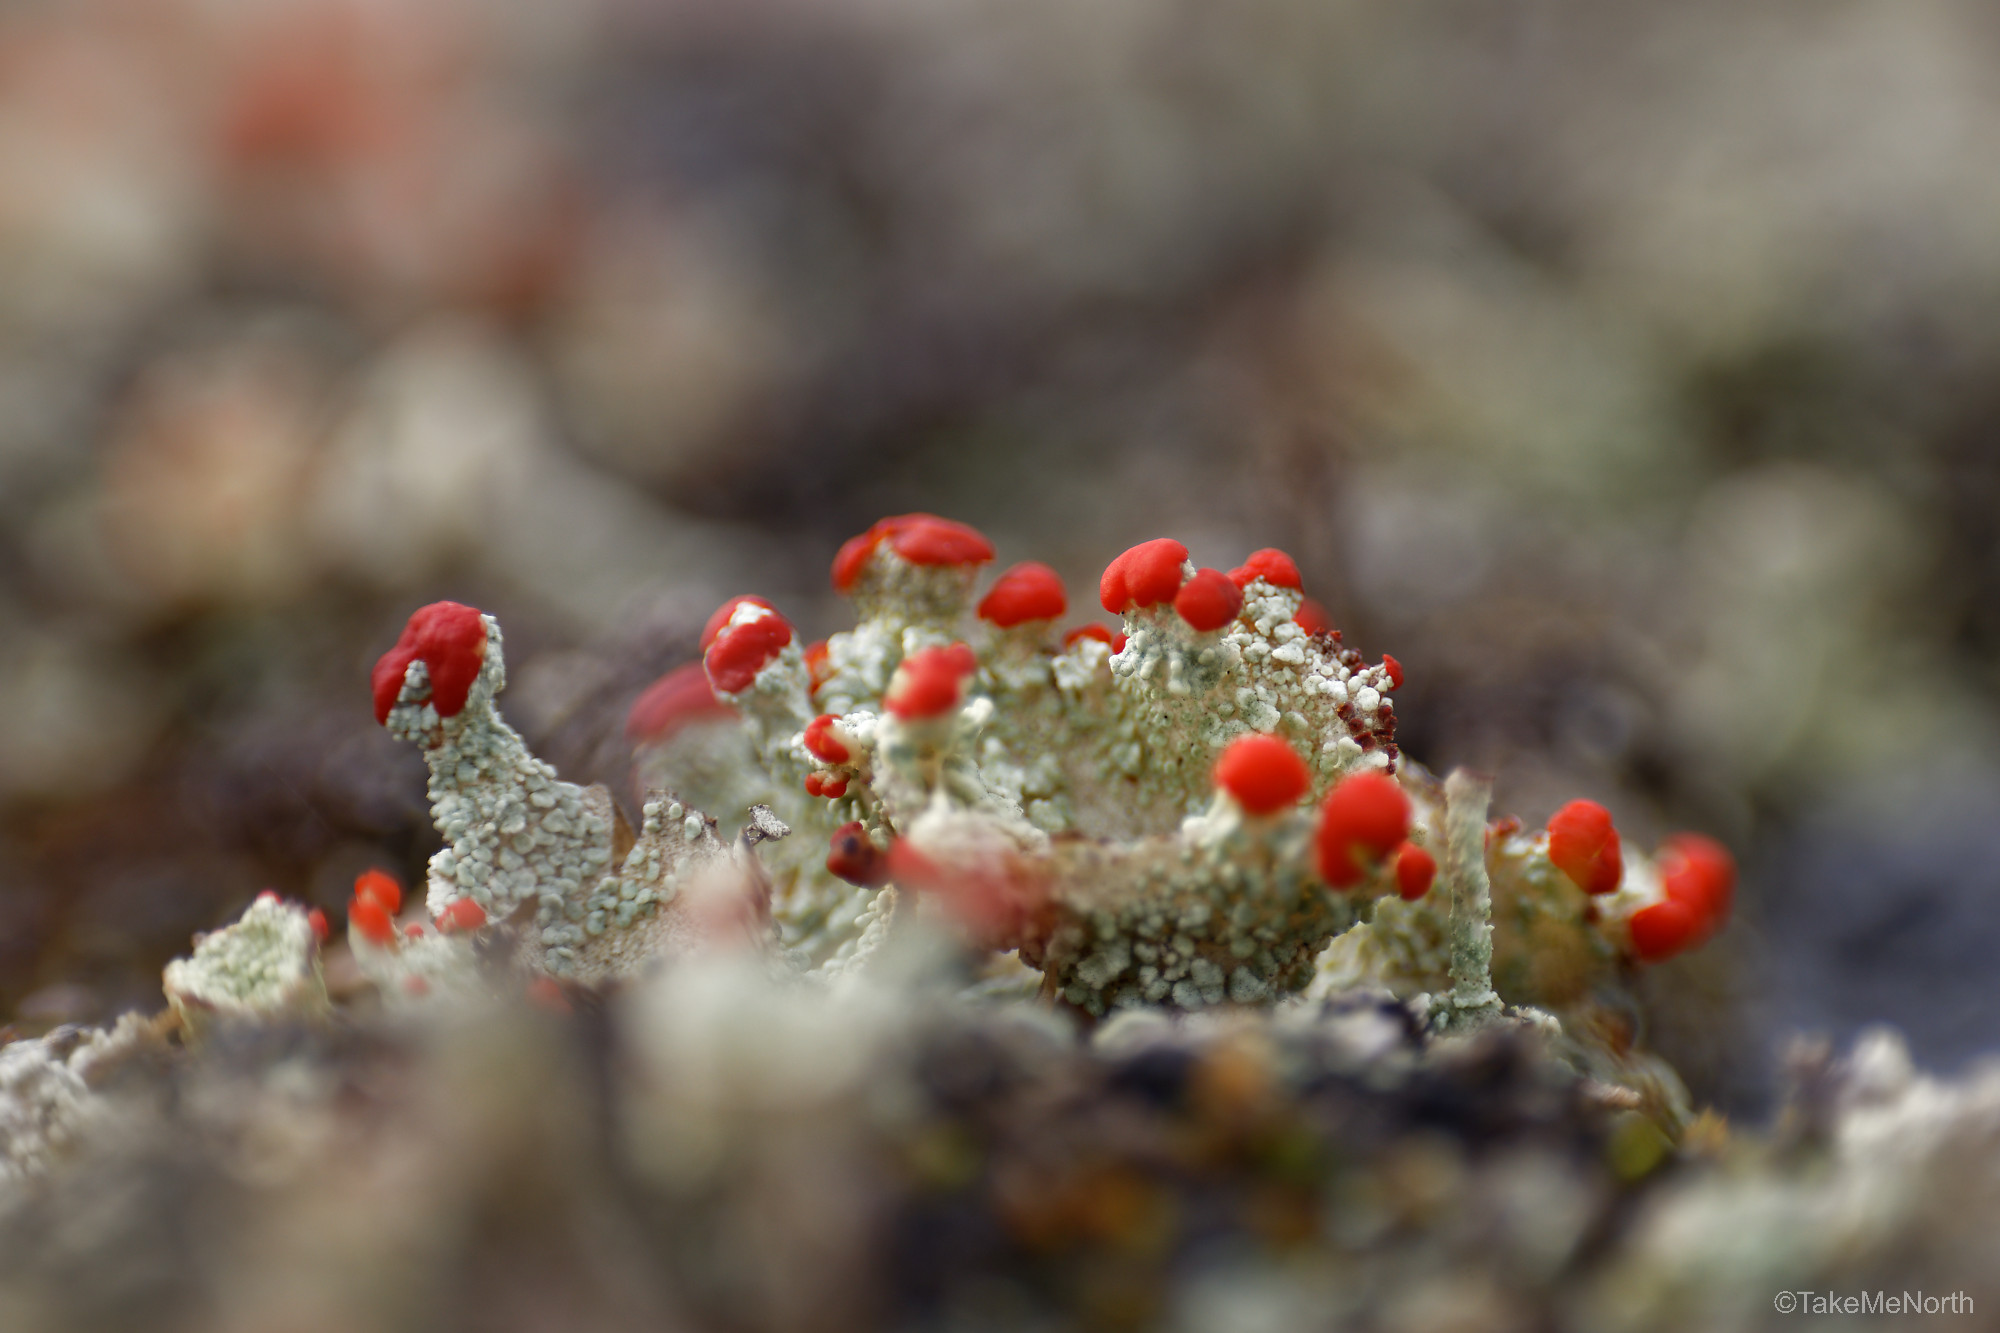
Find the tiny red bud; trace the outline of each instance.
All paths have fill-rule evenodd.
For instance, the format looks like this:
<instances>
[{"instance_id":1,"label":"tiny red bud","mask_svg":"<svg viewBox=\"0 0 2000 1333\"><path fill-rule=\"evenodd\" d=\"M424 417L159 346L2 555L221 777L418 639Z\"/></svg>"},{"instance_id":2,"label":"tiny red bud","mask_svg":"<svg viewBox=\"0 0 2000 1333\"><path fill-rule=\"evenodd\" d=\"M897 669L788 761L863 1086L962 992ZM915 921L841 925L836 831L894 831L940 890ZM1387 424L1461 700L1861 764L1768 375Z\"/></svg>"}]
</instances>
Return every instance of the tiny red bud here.
<instances>
[{"instance_id":1,"label":"tiny red bud","mask_svg":"<svg viewBox=\"0 0 2000 1333\"><path fill-rule=\"evenodd\" d=\"M1015 565L1002 575L978 605L977 612L980 618L1001 628L1011 628L1028 622L1053 620L1063 615L1067 609L1066 591L1059 575L1046 564L1030 561Z\"/></svg>"},{"instance_id":2,"label":"tiny red bud","mask_svg":"<svg viewBox=\"0 0 2000 1333\"><path fill-rule=\"evenodd\" d=\"M830 839L826 867L831 874L848 883L866 887L878 887L888 881L887 857L876 848L859 821L852 821L835 830Z\"/></svg>"},{"instance_id":3,"label":"tiny red bud","mask_svg":"<svg viewBox=\"0 0 2000 1333\"><path fill-rule=\"evenodd\" d=\"M403 899L403 891L398 881L384 870L371 869L356 877L353 889L354 896L358 899L371 899L379 903L387 915L393 916L400 912Z\"/></svg>"},{"instance_id":4,"label":"tiny red bud","mask_svg":"<svg viewBox=\"0 0 2000 1333\"><path fill-rule=\"evenodd\" d=\"M1069 648L1084 639L1093 639L1109 645L1114 641L1114 633L1110 628L1098 623L1090 623L1068 631L1064 636L1062 642L1065 649Z\"/></svg>"},{"instance_id":5,"label":"tiny red bud","mask_svg":"<svg viewBox=\"0 0 2000 1333\"><path fill-rule=\"evenodd\" d=\"M316 907L309 910L307 914L308 920L315 937L322 944L328 941L330 937L330 927L327 916L322 909Z\"/></svg>"},{"instance_id":6,"label":"tiny red bud","mask_svg":"<svg viewBox=\"0 0 2000 1333\"><path fill-rule=\"evenodd\" d=\"M1394 656L1385 654L1383 660L1383 666L1390 681L1390 688L1393 690L1402 688L1404 678L1403 670L1399 662Z\"/></svg>"},{"instance_id":7,"label":"tiny red bud","mask_svg":"<svg viewBox=\"0 0 2000 1333\"><path fill-rule=\"evenodd\" d=\"M1720 843L1699 834L1681 833L1666 839L1660 858L1663 891L1668 900L1686 905L1695 915L1699 940L1705 940L1724 924L1732 911L1736 872L1733 856Z\"/></svg>"},{"instance_id":8,"label":"tiny red bud","mask_svg":"<svg viewBox=\"0 0 2000 1333\"><path fill-rule=\"evenodd\" d=\"M1229 792L1246 811L1256 815L1269 815L1293 805L1310 789L1310 771L1291 746L1275 736L1254 734L1233 739L1218 758L1214 772L1216 784Z\"/></svg>"},{"instance_id":9,"label":"tiny red bud","mask_svg":"<svg viewBox=\"0 0 2000 1333\"><path fill-rule=\"evenodd\" d=\"M1550 861L1587 894L1596 895L1616 891L1623 873L1621 844L1610 814L1603 806L1585 799L1570 802L1552 816L1548 825L1548 853Z\"/></svg>"},{"instance_id":10,"label":"tiny red bud","mask_svg":"<svg viewBox=\"0 0 2000 1333\"><path fill-rule=\"evenodd\" d=\"M1726 922L1733 904L1736 869L1733 857L1720 843L1701 835L1683 832L1666 839L1658 858L1664 898L1633 913L1628 923L1634 954L1643 961L1658 962L1706 942Z\"/></svg>"},{"instance_id":11,"label":"tiny red bud","mask_svg":"<svg viewBox=\"0 0 2000 1333\"><path fill-rule=\"evenodd\" d=\"M1294 622L1309 635L1317 635L1329 633L1334 629L1329 615L1323 605L1311 598L1306 598L1302 602L1298 611L1294 617Z\"/></svg>"},{"instance_id":12,"label":"tiny red bud","mask_svg":"<svg viewBox=\"0 0 2000 1333\"><path fill-rule=\"evenodd\" d=\"M883 699L885 710L904 721L934 718L955 709L961 698L961 680L976 667L976 658L963 643L947 647L927 646L905 658L893 676Z\"/></svg>"},{"instance_id":13,"label":"tiny red bud","mask_svg":"<svg viewBox=\"0 0 2000 1333\"><path fill-rule=\"evenodd\" d=\"M1409 800L1395 780L1377 772L1364 772L1345 778L1327 795L1316 840L1320 875L1333 887L1344 888L1361 882L1367 871L1356 853L1371 861L1385 856L1406 838L1410 820Z\"/></svg>"},{"instance_id":14,"label":"tiny red bud","mask_svg":"<svg viewBox=\"0 0 2000 1333\"><path fill-rule=\"evenodd\" d=\"M350 903L348 911L349 926L365 940L378 946L387 946L393 942L395 933L394 924L390 915L375 898L357 898Z\"/></svg>"},{"instance_id":15,"label":"tiny red bud","mask_svg":"<svg viewBox=\"0 0 2000 1333\"><path fill-rule=\"evenodd\" d=\"M1429 852L1412 843L1404 842L1396 853L1395 871L1400 895L1404 900L1414 901L1423 897L1429 890L1434 880L1437 868L1435 860Z\"/></svg>"},{"instance_id":16,"label":"tiny red bud","mask_svg":"<svg viewBox=\"0 0 2000 1333\"><path fill-rule=\"evenodd\" d=\"M1698 924L1694 913L1686 905L1668 900L1649 905L1634 912L1627 923L1634 954L1643 962L1660 962L1684 951L1696 942Z\"/></svg>"},{"instance_id":17,"label":"tiny red bud","mask_svg":"<svg viewBox=\"0 0 2000 1333\"><path fill-rule=\"evenodd\" d=\"M1175 610L1185 622L1198 631L1206 632L1220 629L1235 619L1242 606L1243 596L1241 589L1219 570L1200 569L1178 591L1174 599Z\"/></svg>"},{"instance_id":18,"label":"tiny red bud","mask_svg":"<svg viewBox=\"0 0 2000 1333\"><path fill-rule=\"evenodd\" d=\"M1246 587L1251 581L1260 578L1273 586L1298 590L1302 588L1302 582L1295 562L1284 552L1275 548L1264 548L1252 553L1243 564L1229 573L1229 578L1240 589Z\"/></svg>"},{"instance_id":19,"label":"tiny red bud","mask_svg":"<svg viewBox=\"0 0 2000 1333\"><path fill-rule=\"evenodd\" d=\"M848 762L852 757L849 749L834 732L839 720L835 715L822 714L809 723L804 732L803 743L807 751L815 757L829 764L842 764Z\"/></svg>"}]
</instances>

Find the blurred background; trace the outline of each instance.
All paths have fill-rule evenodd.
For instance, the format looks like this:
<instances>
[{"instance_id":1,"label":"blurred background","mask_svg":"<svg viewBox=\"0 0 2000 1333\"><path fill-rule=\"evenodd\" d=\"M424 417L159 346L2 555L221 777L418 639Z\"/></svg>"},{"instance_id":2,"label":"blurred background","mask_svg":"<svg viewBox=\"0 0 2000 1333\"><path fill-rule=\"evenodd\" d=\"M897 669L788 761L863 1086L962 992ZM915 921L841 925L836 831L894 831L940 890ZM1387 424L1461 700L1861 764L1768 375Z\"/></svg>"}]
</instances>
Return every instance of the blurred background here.
<instances>
[{"instance_id":1,"label":"blurred background","mask_svg":"<svg viewBox=\"0 0 2000 1333\"><path fill-rule=\"evenodd\" d=\"M14 0L0 8L0 1010L26 1029L157 1005L159 966L268 885L331 907L370 863L414 877L433 848L420 759L371 724L366 671L417 604L449 596L496 613L508 629L509 717L572 779L619 778L623 708L658 673L688 659L701 617L729 593L764 592L813 637L846 623L824 574L836 543L885 513L930 509L984 528L1006 561L1041 557L1067 574L1081 619L1101 565L1131 542L1171 533L1220 568L1267 543L1289 549L1352 643L1405 664L1400 727L1416 759L1495 771L1502 809L1536 822L1574 794L1602 799L1639 843L1684 826L1723 836L1746 866L1738 925L1713 948L1647 976L1649 1038L1726 1109L1756 1112L1787 1035L1894 1020L1927 1063L1949 1069L2000 1039L1989 988L2000 932L2000 12L1972 0L1390 5L1352 0L731 0Z\"/></svg>"}]
</instances>

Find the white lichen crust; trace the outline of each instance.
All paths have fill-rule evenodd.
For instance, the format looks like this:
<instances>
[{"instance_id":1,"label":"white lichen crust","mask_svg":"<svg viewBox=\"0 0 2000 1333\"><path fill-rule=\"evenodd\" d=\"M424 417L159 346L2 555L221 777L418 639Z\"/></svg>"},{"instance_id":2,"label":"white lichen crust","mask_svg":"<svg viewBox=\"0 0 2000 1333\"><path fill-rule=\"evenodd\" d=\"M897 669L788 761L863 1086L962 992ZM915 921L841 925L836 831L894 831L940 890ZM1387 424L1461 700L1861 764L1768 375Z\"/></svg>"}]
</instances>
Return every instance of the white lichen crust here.
<instances>
[{"instance_id":1,"label":"white lichen crust","mask_svg":"<svg viewBox=\"0 0 2000 1333\"><path fill-rule=\"evenodd\" d=\"M1326 942L1355 923L1358 905L1347 895L1328 890L1310 869L1311 822L1300 814L1278 822L1245 819L1219 801L1220 808L1183 835L1121 844L1066 842L1057 847L1053 922L1043 942L1022 949L1065 1000L1094 1015L1144 1004L1191 1010L1223 1003L1259 1004L1302 990L1313 975L1314 959Z\"/></svg>"},{"instance_id":2,"label":"white lichen crust","mask_svg":"<svg viewBox=\"0 0 2000 1333\"><path fill-rule=\"evenodd\" d=\"M197 1035L217 1020L269 1018L280 1015L311 1016L326 1013L329 1003L320 968L317 937L305 908L268 893L260 895L232 925L196 937L192 956L169 962L164 972L164 991L186 1034Z\"/></svg>"},{"instance_id":3,"label":"white lichen crust","mask_svg":"<svg viewBox=\"0 0 2000 1333\"><path fill-rule=\"evenodd\" d=\"M72 1142L91 1105L93 1095L58 1037L12 1042L0 1048L0 1191L44 1172Z\"/></svg>"},{"instance_id":4,"label":"white lichen crust","mask_svg":"<svg viewBox=\"0 0 2000 1333\"><path fill-rule=\"evenodd\" d=\"M768 885L742 837L726 843L717 836L714 820L659 791L649 793L643 809L643 829L618 874L603 881L589 898L581 921L566 920L529 939L523 959L554 973L592 984L638 975L654 961L692 956L715 943L720 930L754 946L768 933ZM752 807L752 828L774 841L789 832L763 807Z\"/></svg>"}]
</instances>

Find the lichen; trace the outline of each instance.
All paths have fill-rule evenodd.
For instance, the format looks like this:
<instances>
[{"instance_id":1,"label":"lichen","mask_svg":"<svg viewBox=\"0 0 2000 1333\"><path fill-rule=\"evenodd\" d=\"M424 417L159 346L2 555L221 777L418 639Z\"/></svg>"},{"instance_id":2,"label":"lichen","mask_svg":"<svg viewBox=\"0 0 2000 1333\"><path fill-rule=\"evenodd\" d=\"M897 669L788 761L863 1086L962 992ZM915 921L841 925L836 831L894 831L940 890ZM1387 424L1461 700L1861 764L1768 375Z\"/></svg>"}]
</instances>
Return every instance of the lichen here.
<instances>
[{"instance_id":1,"label":"lichen","mask_svg":"<svg viewBox=\"0 0 2000 1333\"><path fill-rule=\"evenodd\" d=\"M330 1006L320 969L318 939L306 909L270 893L261 894L231 926L197 937L192 956L169 963L164 972L164 991L185 1032L197 1035L214 1022L292 1015L309 1016L324 1014Z\"/></svg>"},{"instance_id":2,"label":"lichen","mask_svg":"<svg viewBox=\"0 0 2000 1333\"><path fill-rule=\"evenodd\" d=\"M1396 660L1370 663L1305 609L1297 567L1279 551L1263 550L1231 575L1196 568L1169 538L1135 546L1108 567L1099 592L1124 634L1053 636L1067 594L1046 566L1016 566L973 611L977 572L994 548L971 528L923 514L879 522L836 556L835 586L855 602L859 624L807 646L768 600L744 595L720 608L702 633L708 689L670 676L634 711L637 769L651 780L638 836L628 833L606 790L564 783L499 716L494 698L505 683L502 630L492 618L449 602L422 609L376 672L377 703L391 732L424 748L436 823L448 843L429 868L430 912L469 896L492 922L533 918L522 957L531 968L594 982L629 974L701 935L676 895L691 880L723 882L767 950L828 978L864 965L911 913L951 916L973 949L1009 952L1043 974L1042 994L1094 1016L1146 1004L1179 1009L1266 1003L1304 991L1317 975L1435 993L1432 1020L1447 1028L1494 1018L1509 1003L1563 1011L1577 996L1548 994L1508 951L1519 932L1492 932L1491 877L1504 911L1559 922L1552 947L1580 951L1602 972L1682 947L1713 929L1727 903L1705 888L1683 903L1671 878L1636 853L1626 874L1608 815L1562 845L1567 864L1589 866L1584 887L1551 863L1547 839L1488 838L1483 787L1458 774L1443 789L1395 744ZM1304 780L1252 808L1216 776L1225 750L1247 736L1299 760ZM791 836L728 839L684 794L695 789L759 810ZM440 709L431 680L441 670L458 686ZM1409 907L1430 885L1442 851L1444 892ZM1666 931L1627 925L1650 910Z\"/></svg>"},{"instance_id":3,"label":"lichen","mask_svg":"<svg viewBox=\"0 0 2000 1333\"><path fill-rule=\"evenodd\" d=\"M1521 963L1522 932L1491 929L1490 875L1503 913L1539 915L1555 925L1535 947L1577 952L1610 977L1639 955L1626 923L1669 899L1658 867L1634 852L1629 873L1607 882L1597 860L1589 892L1550 862L1546 837L1486 836L1484 801L1447 837L1445 791L1396 746L1394 697L1402 670L1390 656L1372 664L1306 612L1297 568L1279 551L1262 551L1230 576L1197 569L1172 540L1144 543L1113 562L1099 588L1106 608L1123 616L1123 634L1053 636L1054 614L1067 600L1045 566L1017 566L973 612L976 570L992 549L949 523L957 562L910 561L884 533L921 533L946 521L913 514L886 521L842 550L834 581L853 599L860 623L804 650L764 598L738 598L718 612L706 641L716 698L734 706L763 780L797 837L772 857L774 917L784 942L817 968L847 967L885 911L857 912L867 895L896 893L894 911L953 908L981 947L1012 951L1045 974L1044 992L1095 1016L1138 1003L1184 1008L1263 1002L1301 991L1320 972L1440 996L1433 1011L1442 1024L1499 1013L1503 1002L1562 1009L1582 993L1551 995ZM1364 773L1391 778L1409 812L1396 846L1358 846L1355 875L1334 884L1315 850L1333 835L1318 808L1341 783ZM1304 760L1310 783L1289 807L1251 814L1215 784L1216 762L1234 739L1274 736ZM905 717L893 706L899 680L951 645L964 654L962 684L937 710ZM886 856L894 881L847 885L814 852L853 824ZM680 780L667 756L641 746L641 766L671 788ZM1410 905L1395 895L1427 890L1439 852L1448 852L1443 893ZM1712 930L1727 903L1706 908L1679 948ZM1619 852L1607 816L1595 851Z\"/></svg>"}]
</instances>

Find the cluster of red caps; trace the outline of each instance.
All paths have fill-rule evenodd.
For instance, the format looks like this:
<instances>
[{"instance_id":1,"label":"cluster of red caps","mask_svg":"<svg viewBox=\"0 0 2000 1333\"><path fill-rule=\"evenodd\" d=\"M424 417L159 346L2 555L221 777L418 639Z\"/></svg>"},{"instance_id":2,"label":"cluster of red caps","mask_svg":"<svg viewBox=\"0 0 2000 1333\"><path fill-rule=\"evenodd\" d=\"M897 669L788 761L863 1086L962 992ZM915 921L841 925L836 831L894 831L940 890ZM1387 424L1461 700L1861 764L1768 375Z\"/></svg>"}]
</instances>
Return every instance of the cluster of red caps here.
<instances>
[{"instance_id":1,"label":"cluster of red caps","mask_svg":"<svg viewBox=\"0 0 2000 1333\"><path fill-rule=\"evenodd\" d=\"M632 739L658 742L692 721L731 716L730 706L718 695L739 693L793 641L794 629L765 598L746 594L729 599L710 616L700 637L703 663L667 674L640 696L628 714L627 733ZM1261 550L1227 575L1208 569L1182 581L1185 547L1170 539L1158 539L1130 549L1112 562L1099 586L1105 607L1117 613L1170 600L1189 625L1202 630L1221 629L1240 612L1243 588L1255 577L1294 590L1302 586L1295 563L1280 550ZM878 550L886 547L910 565L973 568L991 561L994 547L976 528L919 512L883 519L842 546L831 568L836 590L854 592ZM956 644L915 654L903 664L884 701L887 710L906 721L938 716L956 706L976 662L969 648ZM1067 592L1059 575L1046 564L1027 560L1004 571L977 605L978 617L1002 631L1047 625L1068 612ZM1068 631L1061 640L1065 650L1084 638L1105 642L1115 654L1125 648L1126 634L1093 622ZM815 694L828 678L828 647L823 639L803 649ZM1332 631L1324 610L1308 598L1295 619L1312 634ZM846 791L844 778L818 776L816 795L840 796ZM747 604L762 613L737 620L738 609ZM1400 684L1400 666L1385 658L1395 684Z\"/></svg>"},{"instance_id":2,"label":"cluster of red caps","mask_svg":"<svg viewBox=\"0 0 2000 1333\"><path fill-rule=\"evenodd\" d=\"M1242 609L1243 591L1253 580L1261 579L1275 587L1302 590L1302 581L1296 563L1283 551L1268 547L1252 553L1242 565L1226 573L1204 567L1186 576L1187 547L1170 538L1157 538L1132 547L1111 562L1099 580L1100 602L1108 612L1119 615L1168 603L1189 627L1202 632L1219 630L1234 620ZM1320 604L1305 598L1294 620L1310 634L1331 633L1331 623Z\"/></svg>"},{"instance_id":3,"label":"cluster of red caps","mask_svg":"<svg viewBox=\"0 0 2000 1333\"><path fill-rule=\"evenodd\" d=\"M808 724L803 737L804 746L814 757L837 768L848 765L853 756L849 737L840 729L838 716L823 713ZM804 785L808 794L833 799L845 796L849 783L849 776L844 773L823 774L816 771L807 775Z\"/></svg>"},{"instance_id":4,"label":"cluster of red caps","mask_svg":"<svg viewBox=\"0 0 2000 1333\"><path fill-rule=\"evenodd\" d=\"M349 925L370 943L383 947L393 944L396 934L395 919L403 906L403 888L394 877L381 869L370 869L357 876L348 910ZM433 921L439 932L448 934L479 929L486 924L487 914L476 901L466 896L450 901ZM404 927L405 934L412 937L422 934L422 925L413 922Z\"/></svg>"},{"instance_id":5,"label":"cluster of red caps","mask_svg":"<svg viewBox=\"0 0 2000 1333\"><path fill-rule=\"evenodd\" d=\"M1099 580L1100 604L1114 616L1167 605L1196 632L1218 632L1241 614L1245 589L1254 580L1303 591L1297 564L1280 549L1254 551L1236 570L1186 569L1188 549L1172 538L1157 538L1129 548L1110 563ZM633 738L658 739L690 720L730 713L717 692L741 692L793 639L792 627L761 596L734 597L712 615L702 633L703 666L670 673L639 698L627 723ZM1393 778L1364 772L1338 783L1323 803L1316 844L1319 873L1334 888L1352 888L1383 863L1392 863L1400 896L1413 900L1427 893L1438 868L1431 853L1409 841L1410 802ZM1706 941L1727 918L1733 897L1734 865L1726 850L1711 840L1687 833L1669 840L1662 857L1663 900L1634 912L1629 925L1634 954L1657 961ZM910 564L928 567L975 567L992 561L993 545L976 528L918 512L884 519L840 547L831 572L836 590L853 592L883 546ZM477 674L478 661L464 651L478 613L441 602L419 613L377 673L377 714L384 716L385 673L396 658L390 704L409 659L432 661L434 692L443 716ZM1307 767L1287 743L1273 736L1245 736L1224 750L1215 778L1249 814L1267 816L1295 804L1311 786ZM1577 800L1549 821L1550 859L1588 894L1612 893L1623 879L1618 836L1604 807ZM977 661L967 644L923 648L901 663L884 696L885 710L906 722L937 718L956 710ZM1001 631L1053 622L1069 610L1062 578L1046 564L1029 561L1005 570L977 606L978 616ZM835 832L827 867L849 883L876 885L886 881L887 861L856 822ZM806 746L815 757L838 769L852 758L832 715L820 715L807 729ZM1127 636L1100 624L1087 624L1065 634L1064 648L1091 637L1121 652ZM846 795L851 776L836 772L809 775L807 792L830 799ZM1325 610L1308 597L1294 618L1310 635L1335 634ZM823 640L804 649L815 692L825 680L828 648ZM1386 654L1382 661L1393 689L1403 685L1401 664ZM732 623L745 603L764 613Z\"/></svg>"},{"instance_id":6,"label":"cluster of red caps","mask_svg":"<svg viewBox=\"0 0 2000 1333\"><path fill-rule=\"evenodd\" d=\"M378 869L370 869L356 877L348 913L350 927L372 944L386 947L395 940L395 917L402 908L402 887L394 877Z\"/></svg>"},{"instance_id":7,"label":"cluster of red caps","mask_svg":"<svg viewBox=\"0 0 2000 1333\"><path fill-rule=\"evenodd\" d=\"M1301 589L1298 567L1282 550L1260 549L1229 574L1207 568L1183 579L1186 547L1170 538L1138 544L1114 559L1100 580L1100 602L1114 615L1167 603L1193 628L1206 632L1222 629L1240 614L1245 586L1257 577L1284 588ZM832 566L832 582L838 592L854 592L878 551L887 548L912 566L972 568L992 561L993 544L969 525L917 512L884 519L842 546ZM766 599L752 594L731 598L710 617L700 638L706 677L716 691L731 695L749 687L758 673L793 641L793 629ZM1027 560L1004 571L977 605L978 617L1002 631L1051 623L1069 611L1067 592L1059 575L1046 564ZM670 732L682 718L696 716L716 702L686 682L669 689L667 677L641 697L627 724L634 737L656 738ZM969 650L954 644L953 657L919 664L909 680L910 705L919 709L951 693L945 667L969 659ZM1065 648L1087 637L1121 651L1127 636L1099 623L1071 629L1062 639ZM1295 619L1310 633L1329 633L1332 627L1323 609L1307 598ZM827 647L819 640L803 650L815 692L826 678ZM737 619L738 609L748 603L765 614ZM1400 683L1400 668L1390 662L1391 677ZM884 701L893 713L900 707L893 698Z\"/></svg>"},{"instance_id":8,"label":"cluster of red caps","mask_svg":"<svg viewBox=\"0 0 2000 1333\"><path fill-rule=\"evenodd\" d=\"M1634 911L1627 923L1633 954L1643 961L1659 962L1706 942L1726 923L1733 904L1736 869L1730 853L1713 839L1688 832L1667 838L1659 857L1662 899ZM1561 808L1548 823L1548 858L1587 894L1600 895L1614 892L1624 879L1621 843L1608 811L1596 802L1576 800Z\"/></svg>"},{"instance_id":9,"label":"cluster of red caps","mask_svg":"<svg viewBox=\"0 0 2000 1333\"><path fill-rule=\"evenodd\" d=\"M1322 805L1315 846L1318 872L1328 884L1345 890L1361 883L1374 867L1392 858L1399 894L1406 899L1422 898L1434 880L1437 865L1429 852L1407 840L1412 815L1407 797L1393 779L1374 771L1348 776L1331 790ZM1268 817L1294 806L1311 787L1310 771L1290 745L1274 735L1250 734L1238 738L1225 748L1215 767L1215 782L1252 816Z\"/></svg>"},{"instance_id":10,"label":"cluster of red caps","mask_svg":"<svg viewBox=\"0 0 2000 1333\"><path fill-rule=\"evenodd\" d=\"M1400 896L1413 900L1424 895L1435 878L1436 862L1428 852L1407 840L1411 806L1394 780L1373 772L1352 775L1335 786L1323 803L1316 843L1318 870L1327 884L1344 889L1362 882L1372 867L1392 858ZM1727 921L1733 902L1736 871L1732 856L1718 842L1698 834L1684 833L1668 838L1660 857L1662 899L1634 911L1627 924L1634 956L1657 963L1708 941ZM1248 735L1231 742L1216 764L1216 782L1253 816L1270 816L1294 805L1311 786L1308 768L1288 744L1271 735ZM1608 810L1596 803L1578 799L1561 808L1548 824L1548 854L1551 862L1588 895L1614 893L1623 879L1622 846Z\"/></svg>"}]
</instances>

